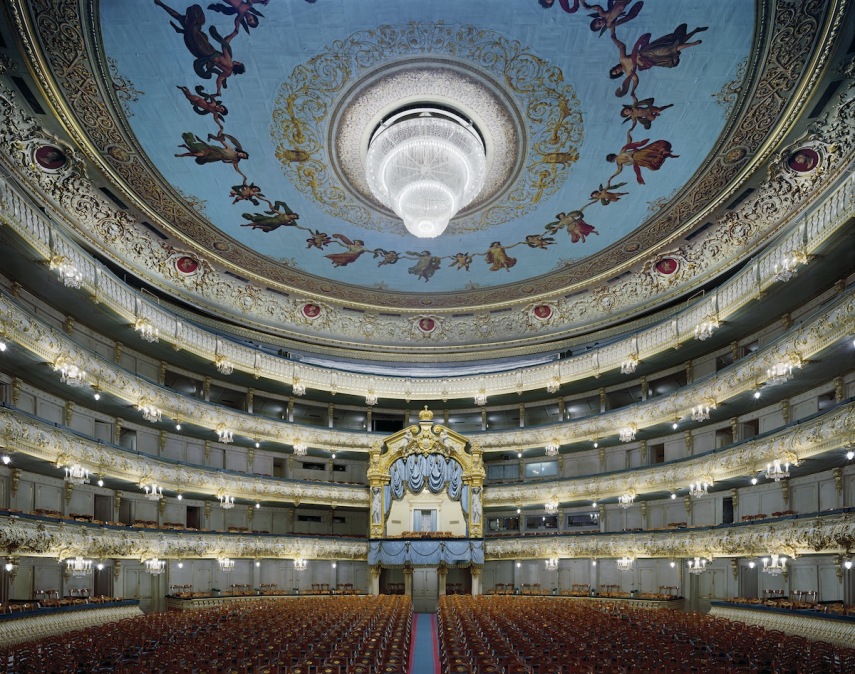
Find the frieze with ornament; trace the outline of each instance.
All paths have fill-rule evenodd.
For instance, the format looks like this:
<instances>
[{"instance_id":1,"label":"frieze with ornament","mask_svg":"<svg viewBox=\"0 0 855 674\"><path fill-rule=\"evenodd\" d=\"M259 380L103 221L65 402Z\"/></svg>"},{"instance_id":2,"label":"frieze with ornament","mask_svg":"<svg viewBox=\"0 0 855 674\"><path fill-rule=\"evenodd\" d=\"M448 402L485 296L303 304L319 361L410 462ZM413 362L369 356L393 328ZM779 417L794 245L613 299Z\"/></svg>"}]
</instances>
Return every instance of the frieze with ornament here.
<instances>
[{"instance_id":1,"label":"frieze with ornament","mask_svg":"<svg viewBox=\"0 0 855 674\"><path fill-rule=\"evenodd\" d=\"M200 466L178 465L160 460L158 457L124 451L120 448L80 437L62 429L38 422L9 410L0 410L0 434L7 438L10 449L62 466L80 464L105 477L116 477L137 482L141 485L155 483L169 491L185 491L216 496L226 493L239 499L306 504L322 504L336 506L364 507L368 505L368 495L366 487L297 480L271 479L249 475L233 475Z\"/></svg>"},{"instance_id":2,"label":"frieze with ornament","mask_svg":"<svg viewBox=\"0 0 855 674\"><path fill-rule=\"evenodd\" d=\"M793 77L795 73L798 69L791 56L787 62L788 68L788 77ZM807 9L803 9L792 13L795 21L804 23L805 19L804 20L803 14L807 13L807 14L811 13L806 10ZM805 37L812 31L806 30L799 35L801 35L800 39L809 39ZM787 15L787 11L782 10L780 20L783 22ZM71 47L71 53L75 53L75 48L72 47L72 45L64 44L63 47ZM816 17L811 20L814 25L813 28L813 32L815 32ZM506 322L502 327L506 330L508 326ZM792 54L792 50L788 53Z\"/></svg>"},{"instance_id":3,"label":"frieze with ornament","mask_svg":"<svg viewBox=\"0 0 855 674\"><path fill-rule=\"evenodd\" d=\"M96 525L57 523L41 517L0 517L0 550L22 556L56 557L61 561L78 556L91 558L134 559L238 558L285 558L366 560L368 553L368 542L330 538L320 539L303 536L285 536L175 532L163 530L122 529Z\"/></svg>"},{"instance_id":4,"label":"frieze with ornament","mask_svg":"<svg viewBox=\"0 0 855 674\"><path fill-rule=\"evenodd\" d=\"M750 527L721 527L666 531L647 531L637 534L626 533L493 539L485 540L485 559L498 560L557 557L562 558L666 558L675 559L697 557L713 558L722 557L765 557L772 551L792 558L804 555L847 552L855 539L855 519L848 514L834 514L788 520L784 523L755 524Z\"/></svg>"},{"instance_id":5,"label":"frieze with ornament","mask_svg":"<svg viewBox=\"0 0 855 674\"><path fill-rule=\"evenodd\" d=\"M850 335L855 325L855 291L850 290L826 305L821 313L782 336L774 343L738 361L715 377L693 384L676 392L632 405L594 418L566 422L560 430L530 429L478 435L485 452L544 445L556 438L562 445L613 434L630 425L639 430L677 415L688 416L695 401L710 399L721 402L755 388L760 377L783 359L796 357L802 362L835 342ZM221 425L248 437L292 444L299 440L320 448L366 451L373 441L369 434L305 427L287 422L279 422L246 414L197 401L156 386L135 376L76 344L67 334L43 324L8 297L0 296L0 310L4 312L6 336L51 364L64 357L97 380L101 390L134 405L145 399L158 407L163 414L173 418L194 419L195 423L214 429ZM490 377L484 376L478 390L490 391Z\"/></svg>"}]
</instances>

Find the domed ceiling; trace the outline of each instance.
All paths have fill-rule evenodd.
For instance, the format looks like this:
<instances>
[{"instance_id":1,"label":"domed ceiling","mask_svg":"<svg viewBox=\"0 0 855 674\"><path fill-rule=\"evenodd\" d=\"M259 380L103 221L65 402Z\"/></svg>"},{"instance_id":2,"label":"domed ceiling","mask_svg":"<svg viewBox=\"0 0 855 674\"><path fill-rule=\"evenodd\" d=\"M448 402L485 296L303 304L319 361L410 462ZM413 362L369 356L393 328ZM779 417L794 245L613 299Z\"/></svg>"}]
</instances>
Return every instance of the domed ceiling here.
<instances>
[{"instance_id":1,"label":"domed ceiling","mask_svg":"<svg viewBox=\"0 0 855 674\"><path fill-rule=\"evenodd\" d=\"M783 220L762 216L736 228L738 202L766 199L769 162L802 122L806 108L823 85L847 3L627 0L366 2L351 0L247 0L118 2L113 0L12 0L9 6L33 75L90 169L88 173L119 206L77 211L77 237L150 283L214 314L291 337L407 345L533 344L615 324L690 294L740 262L779 231ZM397 109L428 104L451 109L474 123L486 146L485 187L436 239L417 238L369 191L364 162L372 132Z\"/></svg>"},{"instance_id":2,"label":"domed ceiling","mask_svg":"<svg viewBox=\"0 0 855 674\"><path fill-rule=\"evenodd\" d=\"M187 200L212 227L210 245L225 257L239 244L253 251L259 268L272 262L348 284L406 292L458 291L525 281L620 247L637 249L643 244L632 236L702 171L723 132L752 47L755 8L742 0L722 0L711 13L708 2L608 2L559 2L547 9L536 1L491 3L439 0L428 3L225 1L202 5L172 0L140 3L101 2L99 20L105 54L126 83L124 106L131 130L168 191ZM419 240L368 192L363 159L369 136L383 116L403 104L434 101L456 108L476 122L488 145L488 174L483 192L437 239Z\"/></svg>"}]
</instances>

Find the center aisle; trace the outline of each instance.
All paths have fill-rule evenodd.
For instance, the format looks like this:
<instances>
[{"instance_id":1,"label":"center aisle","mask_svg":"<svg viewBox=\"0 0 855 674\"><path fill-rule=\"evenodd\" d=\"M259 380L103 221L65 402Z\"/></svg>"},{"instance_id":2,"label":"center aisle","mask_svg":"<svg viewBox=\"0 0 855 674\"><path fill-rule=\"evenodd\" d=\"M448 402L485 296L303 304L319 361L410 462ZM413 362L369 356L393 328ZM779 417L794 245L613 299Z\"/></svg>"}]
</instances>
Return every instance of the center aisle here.
<instances>
[{"instance_id":1,"label":"center aisle","mask_svg":"<svg viewBox=\"0 0 855 674\"><path fill-rule=\"evenodd\" d=\"M436 618L436 614L418 613L413 615L412 643L408 674L440 674Z\"/></svg>"}]
</instances>

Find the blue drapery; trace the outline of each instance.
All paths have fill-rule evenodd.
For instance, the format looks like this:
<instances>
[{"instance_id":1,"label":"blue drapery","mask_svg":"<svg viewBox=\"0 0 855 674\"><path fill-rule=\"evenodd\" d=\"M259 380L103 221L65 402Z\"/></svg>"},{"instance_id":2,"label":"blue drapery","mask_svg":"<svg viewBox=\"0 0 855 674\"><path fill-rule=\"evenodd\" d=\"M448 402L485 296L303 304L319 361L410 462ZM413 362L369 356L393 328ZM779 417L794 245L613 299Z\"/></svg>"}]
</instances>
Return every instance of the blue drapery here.
<instances>
[{"instance_id":1,"label":"blue drapery","mask_svg":"<svg viewBox=\"0 0 855 674\"><path fill-rule=\"evenodd\" d=\"M484 561L483 541L477 540L445 540L376 540L370 541L368 561L369 565L380 565L388 567L409 565L416 566L435 566L442 562L450 566L482 565Z\"/></svg>"},{"instance_id":2,"label":"blue drapery","mask_svg":"<svg viewBox=\"0 0 855 674\"><path fill-rule=\"evenodd\" d=\"M439 454L422 455L418 454L412 454L405 458L397 459L390 468L390 478L389 493L392 499L400 500L408 488L412 493L419 494L426 486L431 493L437 494L446 489L450 500L460 500L464 489L462 465L453 458L447 458ZM387 500L387 513L390 506Z\"/></svg>"}]
</instances>

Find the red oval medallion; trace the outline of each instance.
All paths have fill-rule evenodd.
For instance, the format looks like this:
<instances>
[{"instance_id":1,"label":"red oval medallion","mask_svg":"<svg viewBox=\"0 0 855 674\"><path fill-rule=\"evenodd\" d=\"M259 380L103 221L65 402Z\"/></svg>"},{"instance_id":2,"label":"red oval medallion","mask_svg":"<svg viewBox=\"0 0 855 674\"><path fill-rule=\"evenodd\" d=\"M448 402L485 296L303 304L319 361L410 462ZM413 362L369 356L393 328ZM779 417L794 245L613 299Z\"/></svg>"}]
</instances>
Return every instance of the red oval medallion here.
<instances>
[{"instance_id":1,"label":"red oval medallion","mask_svg":"<svg viewBox=\"0 0 855 674\"><path fill-rule=\"evenodd\" d=\"M179 273L186 274L191 274L198 270L199 264L197 260L189 256L180 256L175 262L176 269Z\"/></svg>"},{"instance_id":2,"label":"red oval medallion","mask_svg":"<svg viewBox=\"0 0 855 674\"><path fill-rule=\"evenodd\" d=\"M664 258L655 263L655 269L660 273L664 275L670 275L676 272L679 267L679 262L673 258Z\"/></svg>"},{"instance_id":3,"label":"red oval medallion","mask_svg":"<svg viewBox=\"0 0 855 674\"><path fill-rule=\"evenodd\" d=\"M820 158L817 152L810 148L802 148L792 153L787 160L788 167L794 171L801 173L806 173L814 170L820 164Z\"/></svg>"},{"instance_id":4,"label":"red oval medallion","mask_svg":"<svg viewBox=\"0 0 855 674\"><path fill-rule=\"evenodd\" d=\"M423 332L428 333L433 332L436 328L436 323L434 319L427 317L419 319L418 324L419 329Z\"/></svg>"},{"instance_id":5,"label":"red oval medallion","mask_svg":"<svg viewBox=\"0 0 855 674\"><path fill-rule=\"evenodd\" d=\"M541 320L545 320L549 318L552 314L553 310L549 305L539 305L533 308L533 313L535 317Z\"/></svg>"},{"instance_id":6,"label":"red oval medallion","mask_svg":"<svg viewBox=\"0 0 855 674\"><path fill-rule=\"evenodd\" d=\"M302 306L302 311L303 315L307 318L313 319L318 317L321 312L321 308L319 305L312 303L308 303Z\"/></svg>"}]
</instances>

